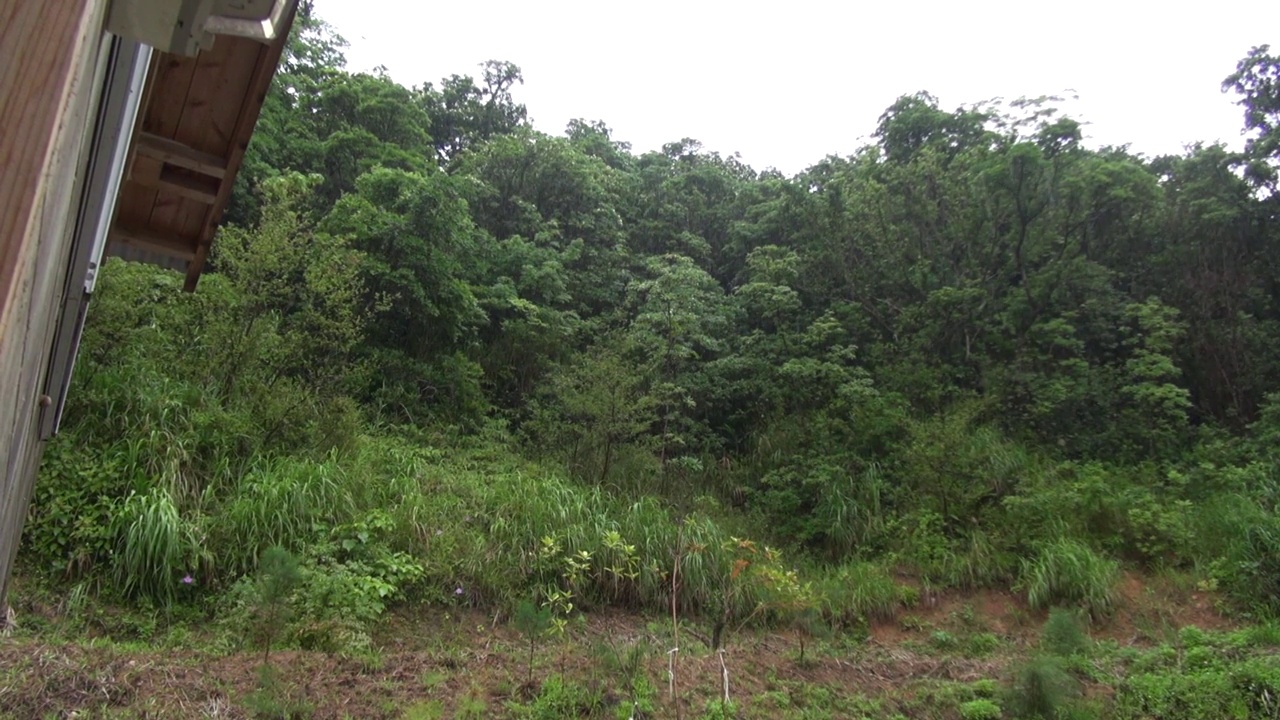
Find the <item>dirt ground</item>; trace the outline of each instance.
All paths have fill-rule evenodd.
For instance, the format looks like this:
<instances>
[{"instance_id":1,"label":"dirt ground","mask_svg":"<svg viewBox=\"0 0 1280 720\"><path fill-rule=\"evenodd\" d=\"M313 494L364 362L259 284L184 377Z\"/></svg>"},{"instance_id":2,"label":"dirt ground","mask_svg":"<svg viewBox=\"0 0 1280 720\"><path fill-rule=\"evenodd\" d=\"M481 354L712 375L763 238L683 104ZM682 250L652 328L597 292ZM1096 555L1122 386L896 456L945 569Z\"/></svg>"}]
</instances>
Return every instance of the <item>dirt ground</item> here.
<instances>
[{"instance_id":1,"label":"dirt ground","mask_svg":"<svg viewBox=\"0 0 1280 720\"><path fill-rule=\"evenodd\" d=\"M732 697L751 698L808 684L873 698L895 698L919 682L950 680L964 682L1007 676L1013 663L1035 642L1045 615L1030 611L1020 597L1008 592L988 590L926 598L891 621L874 623L863 638L836 638L809 652L806 663L796 661L801 637L787 632L730 635L724 656ZM316 652L282 651L270 653L287 695L317 718L400 718L416 704L434 700L441 717L503 717L506 702L526 696L527 644L508 624L480 614L422 617L401 611L373 639L377 651L354 657ZM20 719L54 717L249 718L245 701L258 687L262 654L148 648L96 640L80 643L55 642L22 633L0 640L0 718ZM615 695L622 680L604 659L608 648L647 647L643 665L660 698L655 717L676 717L674 704L667 699L668 620L607 612L590 615L565 644L538 648L535 678L558 672L601 690L607 704L625 700ZM1125 577L1121 589L1124 600L1114 618L1094 628L1093 635L1125 644L1152 645L1164 630L1192 624L1207 629L1228 629L1232 623L1218 611L1212 594ZM702 634L691 624L678 657L679 696L694 718L706 702L723 694L724 673L720 656L695 639ZM935 652L926 643L935 631L992 633L1001 639L999 649L979 659Z\"/></svg>"}]
</instances>

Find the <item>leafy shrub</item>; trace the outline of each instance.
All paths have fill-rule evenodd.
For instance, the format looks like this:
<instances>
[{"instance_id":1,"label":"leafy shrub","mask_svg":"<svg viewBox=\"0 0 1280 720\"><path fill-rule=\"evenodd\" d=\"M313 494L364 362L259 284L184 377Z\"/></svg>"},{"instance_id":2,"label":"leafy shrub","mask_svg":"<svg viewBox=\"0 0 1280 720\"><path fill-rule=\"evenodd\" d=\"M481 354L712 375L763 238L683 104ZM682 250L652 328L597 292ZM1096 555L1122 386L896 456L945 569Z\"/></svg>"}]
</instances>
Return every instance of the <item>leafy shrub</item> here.
<instances>
[{"instance_id":1,"label":"leafy shrub","mask_svg":"<svg viewBox=\"0 0 1280 720\"><path fill-rule=\"evenodd\" d=\"M1114 587L1118 577L1118 563L1098 554L1080 542L1064 538L1045 544L1034 559L1024 562L1020 583L1027 593L1031 608L1042 609L1058 603L1080 604L1094 617L1107 616L1113 611L1117 597Z\"/></svg>"},{"instance_id":2,"label":"leafy shrub","mask_svg":"<svg viewBox=\"0 0 1280 720\"><path fill-rule=\"evenodd\" d=\"M1252 658L1223 667L1215 663L1198 667L1168 668L1161 671L1132 674L1123 681L1116 692L1115 717L1125 720L1153 717L1175 717L1188 720L1218 720L1222 718L1250 718L1275 717L1280 708L1280 669L1268 658Z\"/></svg>"},{"instance_id":3,"label":"leafy shrub","mask_svg":"<svg viewBox=\"0 0 1280 720\"><path fill-rule=\"evenodd\" d=\"M991 699L995 698L999 689L999 683L993 679L981 679L971 683L970 688L977 698L982 698Z\"/></svg>"},{"instance_id":4,"label":"leafy shrub","mask_svg":"<svg viewBox=\"0 0 1280 720\"><path fill-rule=\"evenodd\" d=\"M117 533L114 526L119 508L131 491L143 490L145 486L118 445L94 451L85 448L82 440L75 432L65 432L47 446L32 499L30 515L25 526L21 550L27 562L34 563L34 567L74 578L81 577L108 563L117 545Z\"/></svg>"}]
</instances>

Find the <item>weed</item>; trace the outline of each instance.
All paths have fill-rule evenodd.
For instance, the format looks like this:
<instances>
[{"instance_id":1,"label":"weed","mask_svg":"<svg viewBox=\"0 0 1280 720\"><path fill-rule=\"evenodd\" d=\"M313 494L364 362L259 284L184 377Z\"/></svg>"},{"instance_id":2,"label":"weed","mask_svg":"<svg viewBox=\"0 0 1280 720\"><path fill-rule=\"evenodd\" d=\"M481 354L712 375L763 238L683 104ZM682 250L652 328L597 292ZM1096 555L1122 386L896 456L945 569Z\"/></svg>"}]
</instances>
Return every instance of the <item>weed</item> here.
<instances>
[{"instance_id":1,"label":"weed","mask_svg":"<svg viewBox=\"0 0 1280 720\"><path fill-rule=\"evenodd\" d=\"M918 632L928 629L929 625L916 615L909 614L901 617L898 622L899 627L905 631Z\"/></svg>"},{"instance_id":2,"label":"weed","mask_svg":"<svg viewBox=\"0 0 1280 720\"><path fill-rule=\"evenodd\" d=\"M699 716L699 720L734 720L737 716L737 709L735 703L722 700L709 700L706 705L703 713Z\"/></svg>"},{"instance_id":3,"label":"weed","mask_svg":"<svg viewBox=\"0 0 1280 720\"><path fill-rule=\"evenodd\" d=\"M303 698L296 696L290 691L274 666L264 663L259 669L257 687L254 692L245 698L245 703L253 717L259 720L303 720L311 716L312 709Z\"/></svg>"},{"instance_id":4,"label":"weed","mask_svg":"<svg viewBox=\"0 0 1280 720\"><path fill-rule=\"evenodd\" d=\"M489 717L488 710L488 703L481 697L478 689L473 688L466 696L459 700L457 707L456 717L460 720L483 720Z\"/></svg>"},{"instance_id":5,"label":"weed","mask_svg":"<svg viewBox=\"0 0 1280 720\"><path fill-rule=\"evenodd\" d=\"M954 650L958 647L959 643L955 635L945 630L939 630L932 633L928 642L933 648L944 651L949 651Z\"/></svg>"},{"instance_id":6,"label":"weed","mask_svg":"<svg viewBox=\"0 0 1280 720\"><path fill-rule=\"evenodd\" d=\"M528 705L512 707L518 717L534 720L558 720L565 718L590 716L602 707L602 699L599 692L590 690L583 686L565 679L559 675L551 675L543 684L537 696Z\"/></svg>"},{"instance_id":7,"label":"weed","mask_svg":"<svg viewBox=\"0 0 1280 720\"><path fill-rule=\"evenodd\" d=\"M966 657L984 657L993 653L1000 645L1001 641L999 637L993 633L987 632L970 633L961 637L960 650Z\"/></svg>"},{"instance_id":8,"label":"weed","mask_svg":"<svg viewBox=\"0 0 1280 720\"><path fill-rule=\"evenodd\" d=\"M443 685L448 680L448 676L442 672L433 670L424 673L421 679L421 683L423 687L427 692L431 692Z\"/></svg>"},{"instance_id":9,"label":"weed","mask_svg":"<svg viewBox=\"0 0 1280 720\"><path fill-rule=\"evenodd\" d=\"M445 716L443 703L438 700L430 700L415 704L406 709L400 716L401 720L442 720Z\"/></svg>"},{"instance_id":10,"label":"weed","mask_svg":"<svg viewBox=\"0 0 1280 720\"><path fill-rule=\"evenodd\" d=\"M958 709L961 720L999 720L1003 715L1000 705L989 699L979 699L962 703Z\"/></svg>"}]
</instances>

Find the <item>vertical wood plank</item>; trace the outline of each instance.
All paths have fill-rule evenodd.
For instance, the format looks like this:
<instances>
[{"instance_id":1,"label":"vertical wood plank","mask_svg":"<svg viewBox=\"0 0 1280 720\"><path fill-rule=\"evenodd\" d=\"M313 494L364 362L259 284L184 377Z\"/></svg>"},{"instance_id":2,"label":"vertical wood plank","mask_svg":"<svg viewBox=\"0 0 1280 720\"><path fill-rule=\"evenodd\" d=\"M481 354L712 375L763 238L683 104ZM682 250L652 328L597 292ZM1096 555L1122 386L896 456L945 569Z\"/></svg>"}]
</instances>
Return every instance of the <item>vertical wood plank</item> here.
<instances>
[{"instance_id":1,"label":"vertical wood plank","mask_svg":"<svg viewBox=\"0 0 1280 720\"><path fill-rule=\"evenodd\" d=\"M5 124L0 141L0 473L0 611L5 607L4 599L43 446L39 441L40 400L58 315L58 301L66 284L76 201L83 174L85 140L91 130L99 89L93 83L107 0L0 0L0 116Z\"/></svg>"}]
</instances>

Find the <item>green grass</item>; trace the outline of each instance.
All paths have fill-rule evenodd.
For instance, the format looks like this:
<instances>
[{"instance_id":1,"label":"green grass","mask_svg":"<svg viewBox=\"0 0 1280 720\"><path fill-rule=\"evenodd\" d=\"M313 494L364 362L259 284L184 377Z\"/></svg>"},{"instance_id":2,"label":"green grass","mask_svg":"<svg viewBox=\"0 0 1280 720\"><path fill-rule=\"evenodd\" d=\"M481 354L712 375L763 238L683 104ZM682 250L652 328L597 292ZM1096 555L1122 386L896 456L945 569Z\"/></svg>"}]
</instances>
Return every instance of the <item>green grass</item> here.
<instances>
[{"instance_id":1,"label":"green grass","mask_svg":"<svg viewBox=\"0 0 1280 720\"><path fill-rule=\"evenodd\" d=\"M254 468L237 486L223 503L211 526L211 533L219 548L218 556L224 574L236 576L252 571L261 553L268 547L280 546L296 553L317 537L319 528L329 527L349 521L356 507L343 470L335 461L316 462L303 459L281 458Z\"/></svg>"},{"instance_id":2,"label":"green grass","mask_svg":"<svg viewBox=\"0 0 1280 720\"><path fill-rule=\"evenodd\" d=\"M1033 609L1044 609L1061 604L1080 605L1096 618L1110 615L1114 609L1118 598L1115 588L1118 577L1118 563L1099 554L1080 542L1069 539L1059 539L1044 545L1036 557L1024 562L1020 582L1027 594L1028 602Z\"/></svg>"},{"instance_id":3,"label":"green grass","mask_svg":"<svg viewBox=\"0 0 1280 720\"><path fill-rule=\"evenodd\" d=\"M856 561L838 568L820 581L819 588L826 600L826 609L831 616L846 624L854 624L865 621L888 619L892 617L908 596L907 590L896 582L889 571L883 565L862 561Z\"/></svg>"},{"instance_id":4,"label":"green grass","mask_svg":"<svg viewBox=\"0 0 1280 720\"><path fill-rule=\"evenodd\" d=\"M147 493L131 495L124 503L116 519L116 532L121 542L115 558L115 577L124 593L131 596L144 596L167 603L173 600L184 574L193 571L195 548L194 530L181 517L168 490L159 486Z\"/></svg>"}]
</instances>

